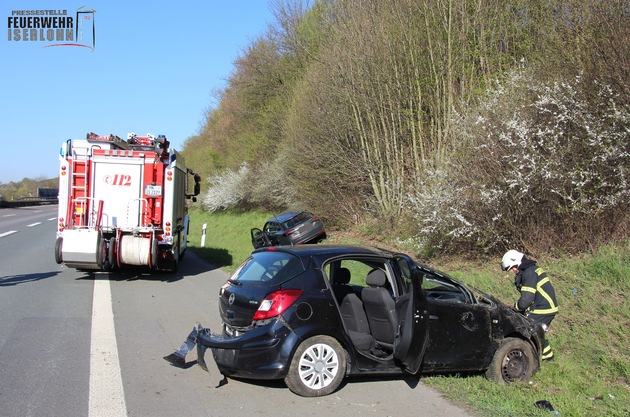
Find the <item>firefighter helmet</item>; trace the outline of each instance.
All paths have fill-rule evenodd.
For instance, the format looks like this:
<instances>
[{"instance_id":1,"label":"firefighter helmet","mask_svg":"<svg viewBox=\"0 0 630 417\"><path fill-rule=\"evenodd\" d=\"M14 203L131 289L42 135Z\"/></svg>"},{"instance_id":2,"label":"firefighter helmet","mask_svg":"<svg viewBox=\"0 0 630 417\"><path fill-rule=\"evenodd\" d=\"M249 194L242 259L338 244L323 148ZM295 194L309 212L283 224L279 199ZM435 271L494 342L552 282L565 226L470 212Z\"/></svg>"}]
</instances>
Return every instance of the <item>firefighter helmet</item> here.
<instances>
[{"instance_id":1,"label":"firefighter helmet","mask_svg":"<svg viewBox=\"0 0 630 417\"><path fill-rule=\"evenodd\" d=\"M501 261L501 266L503 271L507 271L514 267L520 266L524 254L515 250L510 250L505 253Z\"/></svg>"}]
</instances>

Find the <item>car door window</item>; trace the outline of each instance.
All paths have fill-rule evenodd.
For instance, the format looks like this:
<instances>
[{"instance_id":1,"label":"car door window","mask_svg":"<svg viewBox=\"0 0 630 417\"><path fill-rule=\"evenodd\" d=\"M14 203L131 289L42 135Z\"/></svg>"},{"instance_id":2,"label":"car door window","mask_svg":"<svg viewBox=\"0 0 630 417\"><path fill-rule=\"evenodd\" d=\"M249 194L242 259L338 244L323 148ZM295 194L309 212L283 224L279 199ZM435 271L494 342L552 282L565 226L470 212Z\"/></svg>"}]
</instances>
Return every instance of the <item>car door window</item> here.
<instances>
[{"instance_id":1,"label":"car door window","mask_svg":"<svg viewBox=\"0 0 630 417\"><path fill-rule=\"evenodd\" d=\"M411 271L408 263L406 259L402 258L396 260L396 264L401 278L399 282L399 293L404 294L408 293L411 289Z\"/></svg>"},{"instance_id":2,"label":"car door window","mask_svg":"<svg viewBox=\"0 0 630 417\"><path fill-rule=\"evenodd\" d=\"M331 268L337 269L340 268L347 268L350 273L350 280L349 285L353 286L360 294L360 289L367 287L366 278L369 273L375 269L380 269L384 271L387 278L385 288L389 290L392 295L396 294L392 289L392 276L391 272L387 267L385 261L381 260L347 259L342 259L326 265L325 268L326 274L329 278L333 276L331 272Z\"/></svg>"},{"instance_id":3,"label":"car door window","mask_svg":"<svg viewBox=\"0 0 630 417\"><path fill-rule=\"evenodd\" d=\"M463 303L467 303L467 298L460 288L439 279L438 277L428 274L425 274L422 286L426 294L426 297L430 300L436 300L454 302Z\"/></svg>"},{"instance_id":4,"label":"car door window","mask_svg":"<svg viewBox=\"0 0 630 417\"><path fill-rule=\"evenodd\" d=\"M268 222L265 226L265 231L267 232L274 233L280 231L281 229L279 224L274 222Z\"/></svg>"},{"instance_id":5,"label":"car door window","mask_svg":"<svg viewBox=\"0 0 630 417\"><path fill-rule=\"evenodd\" d=\"M351 274L350 284L367 288L366 279L369 273L376 269L382 269L387 277L387 281L384 288L388 289L393 295L391 284L391 277L389 272L382 261L368 261L347 259L341 262L341 266L350 270Z\"/></svg>"}]
</instances>

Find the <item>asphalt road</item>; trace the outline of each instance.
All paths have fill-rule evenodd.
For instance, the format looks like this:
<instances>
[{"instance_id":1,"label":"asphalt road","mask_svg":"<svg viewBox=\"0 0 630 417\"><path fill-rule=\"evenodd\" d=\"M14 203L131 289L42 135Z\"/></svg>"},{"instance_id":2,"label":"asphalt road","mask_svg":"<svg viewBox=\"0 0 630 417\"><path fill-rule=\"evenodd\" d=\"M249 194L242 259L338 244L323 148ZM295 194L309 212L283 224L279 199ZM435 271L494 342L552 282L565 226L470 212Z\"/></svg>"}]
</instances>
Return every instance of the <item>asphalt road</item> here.
<instances>
[{"instance_id":1,"label":"asphalt road","mask_svg":"<svg viewBox=\"0 0 630 417\"><path fill-rule=\"evenodd\" d=\"M85 417L126 415L159 417L188 416L333 416L472 416L472 414L449 403L415 377L402 378L348 379L335 394L321 398L302 398L291 393L281 381L266 382L229 379L227 384L219 388L201 368L195 365L196 353L188 354L189 368L181 370L170 365L161 358L179 347L195 323L217 329L219 323L217 302L219 286L228 278L226 273L209 265L188 250L177 274L148 274L139 270L122 273L85 273L57 265L54 260L56 206L0 209L0 392L0 417L42 416Z\"/></svg>"}]
</instances>

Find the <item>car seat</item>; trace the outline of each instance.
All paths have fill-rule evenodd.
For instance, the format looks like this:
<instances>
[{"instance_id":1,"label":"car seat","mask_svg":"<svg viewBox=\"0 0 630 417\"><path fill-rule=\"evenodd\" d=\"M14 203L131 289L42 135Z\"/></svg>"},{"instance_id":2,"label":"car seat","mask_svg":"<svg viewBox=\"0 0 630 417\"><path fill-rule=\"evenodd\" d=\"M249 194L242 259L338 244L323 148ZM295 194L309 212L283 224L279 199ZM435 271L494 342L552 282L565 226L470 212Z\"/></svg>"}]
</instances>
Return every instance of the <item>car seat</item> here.
<instances>
[{"instance_id":1,"label":"car seat","mask_svg":"<svg viewBox=\"0 0 630 417\"><path fill-rule=\"evenodd\" d=\"M354 292L351 286L348 285L351 279L351 274L349 270L345 267L341 267L334 271L332 279L332 286L334 294L339 304L341 304L343 300L346 295Z\"/></svg>"},{"instance_id":2,"label":"car seat","mask_svg":"<svg viewBox=\"0 0 630 417\"><path fill-rule=\"evenodd\" d=\"M355 293L348 293L343 299L340 306L341 317L350 338L355 347L360 350L368 351L372 347L374 339L370 333L369 323L361 301Z\"/></svg>"},{"instance_id":3,"label":"car seat","mask_svg":"<svg viewBox=\"0 0 630 417\"><path fill-rule=\"evenodd\" d=\"M383 270L377 269L372 271L367 275L366 280L367 287L362 290L362 300L367 317L371 333L378 346L392 350L395 336L395 332L398 325L395 303L388 290L384 287L387 281L387 278Z\"/></svg>"}]
</instances>

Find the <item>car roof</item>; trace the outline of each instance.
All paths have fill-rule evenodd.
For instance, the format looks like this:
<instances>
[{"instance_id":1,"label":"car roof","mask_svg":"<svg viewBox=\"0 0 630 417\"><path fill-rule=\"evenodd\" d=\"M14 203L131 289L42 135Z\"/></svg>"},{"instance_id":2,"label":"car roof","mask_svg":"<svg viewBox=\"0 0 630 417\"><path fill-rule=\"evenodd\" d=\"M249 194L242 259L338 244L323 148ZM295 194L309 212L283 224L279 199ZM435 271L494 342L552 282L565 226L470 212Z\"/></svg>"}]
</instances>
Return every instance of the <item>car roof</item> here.
<instances>
[{"instance_id":1,"label":"car roof","mask_svg":"<svg viewBox=\"0 0 630 417\"><path fill-rule=\"evenodd\" d=\"M255 250L251 253L258 253L268 251L280 251L293 254L299 257L324 256L330 258L337 256L346 255L353 256L357 255L362 256L375 256L388 258L392 258L398 255L410 256L400 252L395 252L385 249L368 245L352 244L302 244L304 245L262 247ZM446 273L412 259L416 266L422 271L432 273L453 284L459 285L469 291L472 287Z\"/></svg>"},{"instance_id":2,"label":"car roof","mask_svg":"<svg viewBox=\"0 0 630 417\"><path fill-rule=\"evenodd\" d=\"M395 253L388 250L366 245L336 244L302 244L304 245L286 246L276 246L259 248L253 252L272 251L276 251L291 252L298 256L310 256L325 255L329 256L344 255L371 255L385 257L391 257L395 255Z\"/></svg>"},{"instance_id":3,"label":"car roof","mask_svg":"<svg viewBox=\"0 0 630 417\"><path fill-rule=\"evenodd\" d=\"M298 256L306 257L322 255L330 257L341 255L353 255L376 256L390 258L399 255L410 256L400 252L395 252L374 246L357 244L303 244L299 245L292 245L264 247L257 249L253 252L274 251L280 251L292 253ZM460 285L467 285L448 274L433 267L413 259L412 259L416 266L422 271L432 273Z\"/></svg>"}]
</instances>

